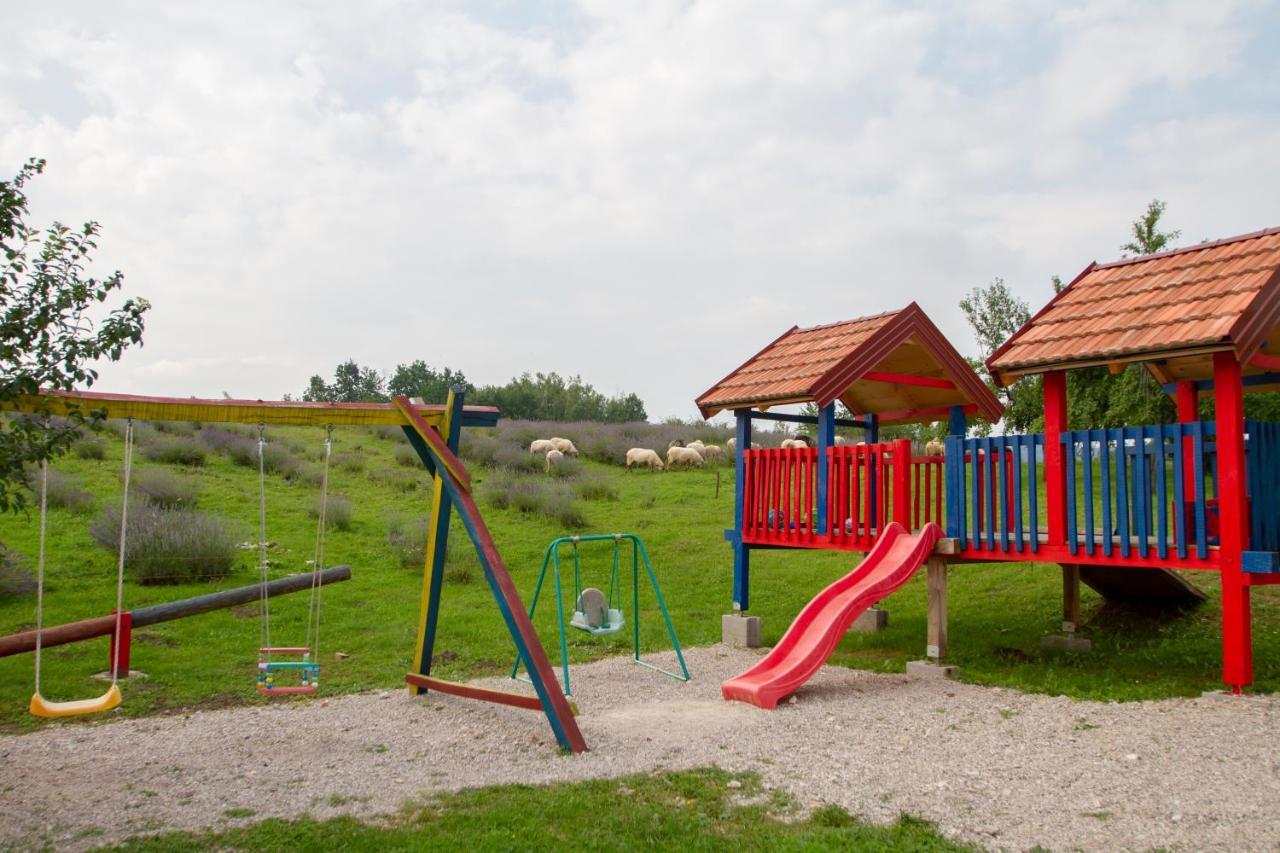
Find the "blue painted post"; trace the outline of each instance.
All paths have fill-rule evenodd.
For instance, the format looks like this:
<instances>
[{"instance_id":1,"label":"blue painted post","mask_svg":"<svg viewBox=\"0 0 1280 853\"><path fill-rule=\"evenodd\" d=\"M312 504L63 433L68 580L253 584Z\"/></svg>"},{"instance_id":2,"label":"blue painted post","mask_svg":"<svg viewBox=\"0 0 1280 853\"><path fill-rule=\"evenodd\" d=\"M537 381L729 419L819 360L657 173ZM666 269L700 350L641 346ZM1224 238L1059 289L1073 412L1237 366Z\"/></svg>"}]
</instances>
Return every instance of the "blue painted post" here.
<instances>
[{"instance_id":1,"label":"blue painted post","mask_svg":"<svg viewBox=\"0 0 1280 853\"><path fill-rule=\"evenodd\" d=\"M749 577L750 571L749 546L742 540L745 503L745 494L746 482L744 453L751 447L752 429L752 415L749 409L735 410L736 422L736 433L734 522L736 535L733 541L734 562L733 591L733 606L736 611L747 611L749 604Z\"/></svg>"},{"instance_id":2,"label":"blue painted post","mask_svg":"<svg viewBox=\"0 0 1280 853\"><path fill-rule=\"evenodd\" d=\"M423 621L419 628L419 646L415 655L413 671L422 675L430 675L434 644L438 621L439 608L452 505L450 496L444 489L442 472L435 471L432 517L434 536L429 539L429 552L427 556L427 574L424 578L423 596L425 600L422 610ZM446 444L456 454L458 450L463 418L464 389L451 387L446 404L448 410ZM428 692L426 688L411 685L409 690L416 695ZM406 433L413 433L412 426L405 426Z\"/></svg>"},{"instance_id":3,"label":"blue painted post","mask_svg":"<svg viewBox=\"0 0 1280 853\"><path fill-rule=\"evenodd\" d=\"M818 535L826 535L828 526L829 502L828 496L829 474L829 465L828 450L834 446L835 412L835 402L821 408L818 417L817 431L818 447L817 470L817 516L814 528Z\"/></svg>"},{"instance_id":4,"label":"blue painted post","mask_svg":"<svg viewBox=\"0 0 1280 853\"><path fill-rule=\"evenodd\" d=\"M963 538L964 516L964 454L963 439L967 432L967 421L963 406L957 405L950 408L948 423L948 437L945 443L946 449L944 467L944 478L947 485L945 493L948 536Z\"/></svg>"},{"instance_id":5,"label":"blue painted post","mask_svg":"<svg viewBox=\"0 0 1280 853\"><path fill-rule=\"evenodd\" d=\"M951 435L965 436L967 432L967 420L963 406L957 405L951 407L949 415L948 426L948 434Z\"/></svg>"},{"instance_id":6,"label":"blue painted post","mask_svg":"<svg viewBox=\"0 0 1280 853\"><path fill-rule=\"evenodd\" d=\"M868 493L865 497L868 517L868 532L878 526L877 511L879 503L879 485L874 463L869 460L868 467L868 474L869 486ZM865 425L864 430L866 444L871 445L879 444L879 426L877 414L868 414L863 417Z\"/></svg>"}]
</instances>

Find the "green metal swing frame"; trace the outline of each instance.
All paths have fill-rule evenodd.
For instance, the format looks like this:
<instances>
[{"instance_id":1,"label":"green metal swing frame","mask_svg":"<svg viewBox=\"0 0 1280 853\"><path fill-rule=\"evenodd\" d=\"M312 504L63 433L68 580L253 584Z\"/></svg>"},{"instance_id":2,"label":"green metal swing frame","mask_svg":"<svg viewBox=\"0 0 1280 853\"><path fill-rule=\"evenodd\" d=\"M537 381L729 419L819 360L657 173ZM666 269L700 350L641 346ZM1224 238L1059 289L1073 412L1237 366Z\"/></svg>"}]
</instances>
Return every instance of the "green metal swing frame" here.
<instances>
[{"instance_id":1,"label":"green metal swing frame","mask_svg":"<svg viewBox=\"0 0 1280 853\"><path fill-rule=\"evenodd\" d=\"M621 544L628 541L631 545L632 581L632 613L633 663L686 683L690 676L675 630L644 544L638 536L628 533L559 537L550 543L545 552L538 581L529 607L528 616L532 622L550 567L554 582L564 695L572 695L568 664L567 636L560 566L560 547L571 543L573 555L574 595L575 609L582 592L579 544L609 541L613 542L613 556L607 607L608 612L621 613L620 562ZM640 642L639 577L642 560L680 666L680 673L672 672L640 658ZM623 626L610 624L599 628L582 629L593 635L616 633ZM517 654L511 673L512 679L527 680L520 675L521 660Z\"/></svg>"}]
</instances>

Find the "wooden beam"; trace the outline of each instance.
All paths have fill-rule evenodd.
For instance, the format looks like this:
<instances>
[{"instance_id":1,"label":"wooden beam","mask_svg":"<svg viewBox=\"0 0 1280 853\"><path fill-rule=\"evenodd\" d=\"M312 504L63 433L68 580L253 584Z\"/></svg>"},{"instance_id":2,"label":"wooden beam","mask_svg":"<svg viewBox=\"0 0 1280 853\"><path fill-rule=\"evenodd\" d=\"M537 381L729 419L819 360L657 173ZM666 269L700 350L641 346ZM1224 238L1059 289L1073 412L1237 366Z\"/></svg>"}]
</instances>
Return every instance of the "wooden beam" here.
<instances>
[{"instance_id":1,"label":"wooden beam","mask_svg":"<svg viewBox=\"0 0 1280 853\"><path fill-rule=\"evenodd\" d=\"M879 371L868 371L858 378L863 380L893 384L952 390L956 390L956 384L950 380L939 378Z\"/></svg>"},{"instance_id":2,"label":"wooden beam","mask_svg":"<svg viewBox=\"0 0 1280 853\"><path fill-rule=\"evenodd\" d=\"M1063 564L1062 568L1063 590L1063 632L1069 634L1073 634L1077 631L1080 620L1080 566L1073 564Z\"/></svg>"},{"instance_id":3,"label":"wooden beam","mask_svg":"<svg viewBox=\"0 0 1280 853\"><path fill-rule=\"evenodd\" d=\"M926 657L933 662L940 662L945 659L948 653L948 635L946 590L948 561L943 557L931 556L926 560L927 604L927 640Z\"/></svg>"},{"instance_id":4,"label":"wooden beam","mask_svg":"<svg viewBox=\"0 0 1280 853\"><path fill-rule=\"evenodd\" d=\"M939 420L950 417L954 406L938 406L926 408L880 413L879 418L882 423L893 423L908 420L923 420L930 419ZM974 403L962 407L963 412L967 415L978 414L978 408Z\"/></svg>"},{"instance_id":5,"label":"wooden beam","mask_svg":"<svg viewBox=\"0 0 1280 853\"><path fill-rule=\"evenodd\" d=\"M462 697L476 699L541 712L543 708L540 699L536 696L449 681L429 676L410 673L405 675L405 682L417 688L428 689ZM569 710L574 717L578 714L576 703L568 702Z\"/></svg>"},{"instance_id":6,"label":"wooden beam","mask_svg":"<svg viewBox=\"0 0 1280 853\"><path fill-rule=\"evenodd\" d=\"M1249 358L1249 365L1271 370L1280 370L1280 356L1268 355L1260 351Z\"/></svg>"},{"instance_id":7,"label":"wooden beam","mask_svg":"<svg viewBox=\"0 0 1280 853\"><path fill-rule=\"evenodd\" d=\"M131 418L150 421L159 420L305 426L406 425L406 417L391 403L343 403L153 397L93 392L44 391L37 395L26 395L0 404L0 408L22 412L59 415L100 411L110 418ZM464 426L492 426L497 424L498 409L486 407L467 407L464 413ZM445 406L417 404L411 408L423 421L434 426L444 420Z\"/></svg>"}]
</instances>

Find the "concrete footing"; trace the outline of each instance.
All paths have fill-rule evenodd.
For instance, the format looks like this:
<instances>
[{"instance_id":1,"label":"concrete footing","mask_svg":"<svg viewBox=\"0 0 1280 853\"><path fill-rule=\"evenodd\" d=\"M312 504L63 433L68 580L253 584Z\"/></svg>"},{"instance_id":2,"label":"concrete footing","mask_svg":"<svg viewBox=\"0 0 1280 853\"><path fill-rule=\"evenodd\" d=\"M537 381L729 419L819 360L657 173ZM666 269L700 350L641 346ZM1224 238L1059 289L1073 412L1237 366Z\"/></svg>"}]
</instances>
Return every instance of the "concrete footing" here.
<instances>
[{"instance_id":1,"label":"concrete footing","mask_svg":"<svg viewBox=\"0 0 1280 853\"><path fill-rule=\"evenodd\" d=\"M756 648L761 646L761 619L757 616L745 616L735 613L722 615L722 642L727 645L746 648Z\"/></svg>"},{"instance_id":2,"label":"concrete footing","mask_svg":"<svg viewBox=\"0 0 1280 853\"><path fill-rule=\"evenodd\" d=\"M952 678L958 671L958 667L953 665L941 664L928 660L909 661L906 665L906 672L909 676L934 679L943 678Z\"/></svg>"},{"instance_id":3,"label":"concrete footing","mask_svg":"<svg viewBox=\"0 0 1280 853\"><path fill-rule=\"evenodd\" d=\"M1041 647L1052 650L1077 653L1091 652L1091 640L1072 634L1057 634L1044 636L1040 639Z\"/></svg>"},{"instance_id":4,"label":"concrete footing","mask_svg":"<svg viewBox=\"0 0 1280 853\"><path fill-rule=\"evenodd\" d=\"M850 630L860 633L868 634L878 632L887 628L889 615L887 610L876 608L869 608L855 619Z\"/></svg>"}]
</instances>

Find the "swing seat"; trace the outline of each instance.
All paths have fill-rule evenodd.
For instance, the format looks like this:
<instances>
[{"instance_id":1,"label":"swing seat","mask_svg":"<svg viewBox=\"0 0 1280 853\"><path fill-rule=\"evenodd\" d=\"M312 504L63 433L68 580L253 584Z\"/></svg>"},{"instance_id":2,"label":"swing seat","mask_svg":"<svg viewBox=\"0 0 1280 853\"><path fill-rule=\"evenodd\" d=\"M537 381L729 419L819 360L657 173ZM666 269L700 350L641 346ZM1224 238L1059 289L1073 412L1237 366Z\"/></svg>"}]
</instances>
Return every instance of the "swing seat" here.
<instances>
[{"instance_id":1,"label":"swing seat","mask_svg":"<svg viewBox=\"0 0 1280 853\"><path fill-rule=\"evenodd\" d=\"M83 715L108 711L120 705L122 701L122 696L117 686L113 683L103 696L89 699L54 702L47 700L38 692L33 694L28 711L33 715L44 718L57 718Z\"/></svg>"},{"instance_id":2,"label":"swing seat","mask_svg":"<svg viewBox=\"0 0 1280 853\"><path fill-rule=\"evenodd\" d=\"M589 587L583 590L576 603L575 610L570 622L572 627L589 632L594 635L602 635L616 632L626 625L622 610L609 608L607 600L600 590Z\"/></svg>"}]
</instances>

